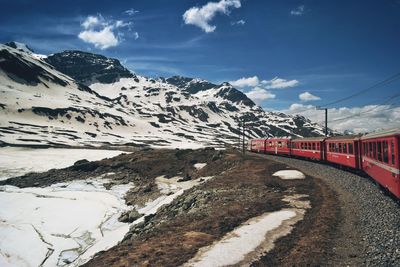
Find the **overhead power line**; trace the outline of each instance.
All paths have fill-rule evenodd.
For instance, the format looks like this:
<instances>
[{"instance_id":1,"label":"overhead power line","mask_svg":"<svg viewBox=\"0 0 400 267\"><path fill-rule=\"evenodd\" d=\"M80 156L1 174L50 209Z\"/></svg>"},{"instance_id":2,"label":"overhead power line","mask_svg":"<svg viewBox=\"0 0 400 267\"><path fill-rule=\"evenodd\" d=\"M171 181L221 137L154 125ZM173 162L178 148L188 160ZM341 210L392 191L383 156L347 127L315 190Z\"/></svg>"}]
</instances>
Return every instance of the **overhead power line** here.
<instances>
[{"instance_id":1,"label":"overhead power line","mask_svg":"<svg viewBox=\"0 0 400 267\"><path fill-rule=\"evenodd\" d=\"M331 105L339 103L358 96L363 94L371 90L386 86L391 83L399 79L400 79L400 72L399 72L382 81L378 82L371 86L343 98L337 99L337 100L320 105L322 107L331 106ZM302 110L295 112L295 114L300 114L310 110L315 110L315 106L310 108L306 108Z\"/></svg>"},{"instance_id":2,"label":"overhead power line","mask_svg":"<svg viewBox=\"0 0 400 267\"><path fill-rule=\"evenodd\" d=\"M394 99L400 97L400 93L399 95L398 93L396 97L392 97L390 100L380 104L378 104L375 106L367 110L358 112L359 113L354 114L344 117L336 119L331 120L329 121L330 123L344 120L356 117L360 117L364 116L364 114L372 112L383 106L389 104L387 103ZM391 104L390 105L390 106L386 108L379 110L380 111L385 111L393 109L400 107L395 105L400 104L400 102L396 102ZM323 121L319 121L318 124L325 122Z\"/></svg>"},{"instance_id":3,"label":"overhead power line","mask_svg":"<svg viewBox=\"0 0 400 267\"><path fill-rule=\"evenodd\" d=\"M395 81L400 78L400 73L398 73L388 78L369 87L365 89L359 91L353 94L343 98L328 103L322 106L328 106L342 102L352 98L363 94L369 91L380 87L385 86Z\"/></svg>"}]
</instances>

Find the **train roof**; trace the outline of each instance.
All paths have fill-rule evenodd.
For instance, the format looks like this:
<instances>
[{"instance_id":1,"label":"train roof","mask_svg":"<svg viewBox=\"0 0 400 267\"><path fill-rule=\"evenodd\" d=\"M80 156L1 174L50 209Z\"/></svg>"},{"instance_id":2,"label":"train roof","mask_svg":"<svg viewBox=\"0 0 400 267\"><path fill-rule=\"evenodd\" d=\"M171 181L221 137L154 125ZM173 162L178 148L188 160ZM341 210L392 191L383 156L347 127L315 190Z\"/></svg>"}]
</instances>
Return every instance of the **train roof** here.
<instances>
[{"instance_id":1,"label":"train roof","mask_svg":"<svg viewBox=\"0 0 400 267\"><path fill-rule=\"evenodd\" d=\"M394 128L396 129L391 129L383 131L367 134L361 137L362 140L374 138L385 137L387 136L400 135L400 128Z\"/></svg>"},{"instance_id":2,"label":"train roof","mask_svg":"<svg viewBox=\"0 0 400 267\"><path fill-rule=\"evenodd\" d=\"M359 140L361 136L361 134L357 134L359 135L351 135L337 136L329 137L324 141L328 141L345 140L349 140L353 141L355 140Z\"/></svg>"},{"instance_id":3,"label":"train roof","mask_svg":"<svg viewBox=\"0 0 400 267\"><path fill-rule=\"evenodd\" d=\"M315 137L299 138L294 139L291 141L323 141L327 138L324 136L318 136L320 137Z\"/></svg>"}]
</instances>

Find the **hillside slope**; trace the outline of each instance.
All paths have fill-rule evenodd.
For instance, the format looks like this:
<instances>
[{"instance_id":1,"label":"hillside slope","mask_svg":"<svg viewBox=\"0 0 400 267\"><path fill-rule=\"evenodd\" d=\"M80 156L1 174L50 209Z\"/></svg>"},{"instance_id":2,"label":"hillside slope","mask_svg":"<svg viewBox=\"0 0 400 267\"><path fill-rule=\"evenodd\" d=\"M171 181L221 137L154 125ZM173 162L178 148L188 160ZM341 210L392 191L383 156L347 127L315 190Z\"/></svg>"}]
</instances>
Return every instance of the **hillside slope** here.
<instances>
[{"instance_id":1,"label":"hillside slope","mask_svg":"<svg viewBox=\"0 0 400 267\"><path fill-rule=\"evenodd\" d=\"M0 44L0 141L4 144L25 145L76 146L125 145L165 147L186 147L221 146L227 143L235 143L238 135L238 118L245 119L249 128L247 133L248 137L284 136L314 136L322 134L322 127L300 116L291 116L280 113L266 112L241 92L228 83L217 85L203 80L177 76L169 78L152 79L133 74L121 65L118 60L79 51L67 51L46 57L38 57L28 51L20 50Z\"/></svg>"}]
</instances>

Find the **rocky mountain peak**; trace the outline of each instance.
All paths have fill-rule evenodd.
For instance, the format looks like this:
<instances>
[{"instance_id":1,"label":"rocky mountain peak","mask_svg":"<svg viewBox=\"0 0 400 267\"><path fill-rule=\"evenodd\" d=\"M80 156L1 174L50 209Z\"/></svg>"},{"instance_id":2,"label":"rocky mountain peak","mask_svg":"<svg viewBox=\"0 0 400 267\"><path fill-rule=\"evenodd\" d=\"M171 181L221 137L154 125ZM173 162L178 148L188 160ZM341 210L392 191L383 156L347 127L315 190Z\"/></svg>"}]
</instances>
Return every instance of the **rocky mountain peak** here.
<instances>
[{"instance_id":1,"label":"rocky mountain peak","mask_svg":"<svg viewBox=\"0 0 400 267\"><path fill-rule=\"evenodd\" d=\"M45 60L59 71L68 75L80 83L87 85L99 82L109 84L117 81L121 78L132 78L136 76L129 71L129 70L122 66L119 60L92 53L74 50L66 50L66 51L48 56Z\"/></svg>"},{"instance_id":2,"label":"rocky mountain peak","mask_svg":"<svg viewBox=\"0 0 400 267\"><path fill-rule=\"evenodd\" d=\"M26 51L20 49L26 49L22 46L16 45L17 49L11 45L0 45L0 69L12 80L17 83L35 86L42 83L44 86L48 87L47 83L51 83L58 84L62 86L66 86L69 83L68 78L62 75L58 75L48 70L54 68L43 61L38 60L32 52L27 53Z\"/></svg>"},{"instance_id":3,"label":"rocky mountain peak","mask_svg":"<svg viewBox=\"0 0 400 267\"><path fill-rule=\"evenodd\" d=\"M324 134L322 127L301 116L294 116L273 112L267 112L257 105L243 93L228 83L217 85L201 79L177 76L166 79L162 78L154 79L132 74L115 59L80 51L66 51L52 55L45 61L31 54L0 44L0 76L4 93L0 102L0 144L57 145L82 145L123 144L134 146L179 147L221 146L237 142L238 128L238 118L244 119L249 127L246 138L255 138L275 136L316 136ZM83 82L90 85L84 87ZM39 128L41 135L37 134Z\"/></svg>"},{"instance_id":4,"label":"rocky mountain peak","mask_svg":"<svg viewBox=\"0 0 400 267\"><path fill-rule=\"evenodd\" d=\"M253 107L257 105L241 91L237 89L232 87L229 83L225 82L219 86L219 92L218 90L217 96L238 104L240 103L244 105L252 108Z\"/></svg>"},{"instance_id":5,"label":"rocky mountain peak","mask_svg":"<svg viewBox=\"0 0 400 267\"><path fill-rule=\"evenodd\" d=\"M13 41L11 42L5 43L5 45L13 48L23 52L30 53L34 53L33 49L30 48L30 47L23 43Z\"/></svg>"},{"instance_id":6,"label":"rocky mountain peak","mask_svg":"<svg viewBox=\"0 0 400 267\"><path fill-rule=\"evenodd\" d=\"M201 91L207 90L216 87L216 85L205 80L200 79L196 78L192 78L179 76L173 76L167 79L166 78L166 82L175 86L191 94L195 94Z\"/></svg>"}]
</instances>

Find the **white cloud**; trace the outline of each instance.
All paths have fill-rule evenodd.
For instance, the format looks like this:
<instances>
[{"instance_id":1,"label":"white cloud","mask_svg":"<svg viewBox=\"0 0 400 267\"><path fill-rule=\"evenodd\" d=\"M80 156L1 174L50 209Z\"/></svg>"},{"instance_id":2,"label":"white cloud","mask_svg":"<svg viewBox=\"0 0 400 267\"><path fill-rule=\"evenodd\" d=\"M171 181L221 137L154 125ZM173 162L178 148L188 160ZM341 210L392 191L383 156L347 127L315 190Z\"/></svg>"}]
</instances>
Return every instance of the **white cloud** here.
<instances>
[{"instance_id":1,"label":"white cloud","mask_svg":"<svg viewBox=\"0 0 400 267\"><path fill-rule=\"evenodd\" d=\"M261 82L266 89L282 89L296 86L300 83L296 80L287 80L276 77L271 80L265 80L261 81Z\"/></svg>"},{"instance_id":2,"label":"white cloud","mask_svg":"<svg viewBox=\"0 0 400 267\"><path fill-rule=\"evenodd\" d=\"M307 101L313 101L320 100L321 98L312 94L308 92L304 92L300 94L299 95L299 99L306 102Z\"/></svg>"},{"instance_id":3,"label":"white cloud","mask_svg":"<svg viewBox=\"0 0 400 267\"><path fill-rule=\"evenodd\" d=\"M132 16L136 14L137 13L139 13L139 11L132 8L130 9L129 9L123 12L126 14L130 16Z\"/></svg>"},{"instance_id":4,"label":"white cloud","mask_svg":"<svg viewBox=\"0 0 400 267\"><path fill-rule=\"evenodd\" d=\"M122 20L118 20L114 21L104 19L100 14L96 16L88 16L81 24L84 30L79 33L78 37L85 42L93 44L96 48L105 49L117 46L121 41L124 33L117 30L127 27L130 31L132 22L127 22ZM133 32L133 36L136 40L139 36L137 32Z\"/></svg>"},{"instance_id":5,"label":"white cloud","mask_svg":"<svg viewBox=\"0 0 400 267\"><path fill-rule=\"evenodd\" d=\"M290 14L295 16L299 16L303 15L305 10L305 6L303 5L301 5L296 8L297 9L291 10Z\"/></svg>"},{"instance_id":6,"label":"white cloud","mask_svg":"<svg viewBox=\"0 0 400 267\"><path fill-rule=\"evenodd\" d=\"M271 93L264 89L259 87L254 87L252 90L244 94L252 100L257 104L259 104L263 101L269 99L273 99L277 96L276 95Z\"/></svg>"},{"instance_id":7,"label":"white cloud","mask_svg":"<svg viewBox=\"0 0 400 267\"><path fill-rule=\"evenodd\" d=\"M334 129L341 131L350 130L357 133L364 132L370 132L381 129L395 128L399 127L400 115L400 106L395 107L390 105L368 105L366 106L350 108L345 107L328 109L328 127ZM324 111L320 110L316 110L314 106L310 105L296 104L291 105L289 109L281 111L288 114L297 114L297 113L323 125L324 121Z\"/></svg>"},{"instance_id":8,"label":"white cloud","mask_svg":"<svg viewBox=\"0 0 400 267\"><path fill-rule=\"evenodd\" d=\"M99 25L101 20L103 20L103 19L99 14L99 17L92 16L88 16L86 19L81 25L86 29Z\"/></svg>"},{"instance_id":9,"label":"white cloud","mask_svg":"<svg viewBox=\"0 0 400 267\"><path fill-rule=\"evenodd\" d=\"M94 44L96 48L104 49L118 45L119 41L118 39L113 32L111 26L108 26L103 28L103 29L99 31L91 30L85 30L79 33L78 37L84 41L88 43Z\"/></svg>"},{"instance_id":10,"label":"white cloud","mask_svg":"<svg viewBox=\"0 0 400 267\"><path fill-rule=\"evenodd\" d=\"M115 27L117 28L126 27L131 25L131 22L125 22L121 20L117 20L115 23Z\"/></svg>"},{"instance_id":11,"label":"white cloud","mask_svg":"<svg viewBox=\"0 0 400 267\"><path fill-rule=\"evenodd\" d=\"M246 78L244 77L234 81L230 81L229 83L234 86L237 87L241 88L246 87L253 87L259 85L259 80L257 76L252 76L254 77L250 77Z\"/></svg>"},{"instance_id":12,"label":"white cloud","mask_svg":"<svg viewBox=\"0 0 400 267\"><path fill-rule=\"evenodd\" d=\"M209 24L214 17L218 13L229 14L231 8L240 8L241 4L240 0L221 0L218 2L209 2L205 5L201 7L193 7L187 10L183 15L183 19L185 24L189 24L197 26L204 30L207 33L214 32L217 26Z\"/></svg>"},{"instance_id":13,"label":"white cloud","mask_svg":"<svg viewBox=\"0 0 400 267\"><path fill-rule=\"evenodd\" d=\"M243 25L247 22L246 21L242 19L240 20L231 22L231 24L232 26L237 25Z\"/></svg>"}]
</instances>

